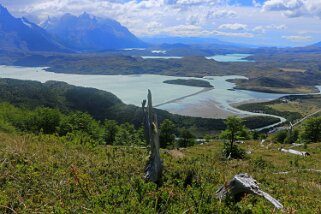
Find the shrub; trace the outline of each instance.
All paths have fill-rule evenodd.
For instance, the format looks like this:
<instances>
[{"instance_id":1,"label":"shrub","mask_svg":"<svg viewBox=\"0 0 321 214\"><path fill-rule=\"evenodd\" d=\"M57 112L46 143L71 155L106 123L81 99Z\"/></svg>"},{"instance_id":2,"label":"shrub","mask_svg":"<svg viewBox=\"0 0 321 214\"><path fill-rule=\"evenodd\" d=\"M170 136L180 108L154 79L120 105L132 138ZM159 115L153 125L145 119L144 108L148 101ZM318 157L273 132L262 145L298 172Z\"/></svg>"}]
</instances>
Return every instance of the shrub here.
<instances>
[{"instance_id":1,"label":"shrub","mask_svg":"<svg viewBox=\"0 0 321 214\"><path fill-rule=\"evenodd\" d=\"M161 123L160 128L160 146L161 148L165 148L170 145L172 145L175 141L175 135L174 135L176 127L175 126L173 122L167 119L166 119Z\"/></svg>"},{"instance_id":2,"label":"shrub","mask_svg":"<svg viewBox=\"0 0 321 214\"><path fill-rule=\"evenodd\" d=\"M195 137L191 132L191 131L185 128L184 128L180 130L180 134L179 136L180 138L178 142L178 146L181 147L187 147L195 145Z\"/></svg>"},{"instance_id":3,"label":"shrub","mask_svg":"<svg viewBox=\"0 0 321 214\"><path fill-rule=\"evenodd\" d=\"M224 153L226 158L243 158L242 151L235 145L234 144L237 139L247 139L248 135L248 131L245 128L243 124L244 121L240 118L234 117L228 117L225 121L225 123L227 127L227 129L222 132L221 131L220 137L221 139L225 139L229 141L229 148L227 148L227 143L224 144L224 147L222 153L223 155Z\"/></svg>"},{"instance_id":4,"label":"shrub","mask_svg":"<svg viewBox=\"0 0 321 214\"><path fill-rule=\"evenodd\" d=\"M284 143L286 138L287 138L288 132L287 130L282 130L278 132L273 136L273 141L277 143Z\"/></svg>"},{"instance_id":5,"label":"shrub","mask_svg":"<svg viewBox=\"0 0 321 214\"><path fill-rule=\"evenodd\" d=\"M45 134L51 134L55 133L60 124L61 117L61 113L57 110L48 108L40 107L33 112L31 114L27 121L28 127L29 130L35 133L43 132Z\"/></svg>"},{"instance_id":6,"label":"shrub","mask_svg":"<svg viewBox=\"0 0 321 214\"><path fill-rule=\"evenodd\" d=\"M304 126L304 130L302 136L305 141L310 142L316 143L317 142L321 142L321 116L317 117L308 119L305 123Z\"/></svg>"},{"instance_id":7,"label":"shrub","mask_svg":"<svg viewBox=\"0 0 321 214\"><path fill-rule=\"evenodd\" d=\"M87 134L93 139L97 141L103 141L103 130L100 126L98 122L92 118L89 114L80 112L75 112L63 118L63 119L60 124L59 129L59 134L63 136L71 132L78 131L83 132Z\"/></svg>"},{"instance_id":8,"label":"shrub","mask_svg":"<svg viewBox=\"0 0 321 214\"><path fill-rule=\"evenodd\" d=\"M105 120L103 125L104 131L103 137L106 144L112 145L115 143L117 132L118 134L119 128L119 127L116 121L112 120Z\"/></svg>"},{"instance_id":9,"label":"shrub","mask_svg":"<svg viewBox=\"0 0 321 214\"><path fill-rule=\"evenodd\" d=\"M246 155L246 153L244 149L238 147L237 145L233 144L232 149L232 150L229 142L225 142L223 147L221 151L221 155L223 159L228 158L230 155L230 158L237 159L244 159Z\"/></svg>"}]
</instances>

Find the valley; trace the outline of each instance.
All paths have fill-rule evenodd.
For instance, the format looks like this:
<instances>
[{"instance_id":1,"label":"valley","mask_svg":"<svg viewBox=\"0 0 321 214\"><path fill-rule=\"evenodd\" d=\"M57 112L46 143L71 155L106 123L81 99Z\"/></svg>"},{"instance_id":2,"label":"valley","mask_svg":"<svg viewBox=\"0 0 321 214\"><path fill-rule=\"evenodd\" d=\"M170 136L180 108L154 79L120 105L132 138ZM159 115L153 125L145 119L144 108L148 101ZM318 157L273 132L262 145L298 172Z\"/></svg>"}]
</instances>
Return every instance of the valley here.
<instances>
[{"instance_id":1,"label":"valley","mask_svg":"<svg viewBox=\"0 0 321 214\"><path fill-rule=\"evenodd\" d=\"M254 58L255 62L218 62L212 59L207 59L202 56L186 56L180 59L144 59L138 56L132 56L126 51L124 56L121 52L82 54L72 54L30 53L0 52L0 63L7 65L38 67L48 67L46 70L57 73L82 74L113 75L122 74L122 75L139 74L151 74L192 77L198 77L224 75L241 75L249 78L249 81L241 80L235 81L237 88L242 89L252 90L277 93L292 93L290 94L318 92L314 85L320 85L321 77L319 68L320 64L319 60L320 54L316 52L301 53L296 56L296 60L292 61L293 53L282 52L278 53L273 53L271 58L267 59L266 57L271 54L257 52L248 57L250 61ZM294 69L304 69L306 72L293 72ZM283 69L290 69L291 72L284 72ZM291 65L287 64L291 61Z\"/></svg>"},{"instance_id":2,"label":"valley","mask_svg":"<svg viewBox=\"0 0 321 214\"><path fill-rule=\"evenodd\" d=\"M93 87L113 93L126 103L140 106L141 101L147 89L153 90L155 99L154 104L159 108L177 114L181 114L189 116L218 119L223 119L230 115L253 116L259 116L261 115L247 112L242 112L232 107L231 104L246 101L270 100L278 98L285 94L263 93L248 91L235 91L231 90L235 85L226 81L230 79L243 79L246 77L238 76L209 76L202 79L198 79L192 78L192 80L205 81L209 84L216 87L211 90L203 90L196 87L175 85L171 84L169 85L163 82L171 80L175 81L177 77L161 75L91 75L51 73L39 68L1 66L0 69L0 77L5 78L11 78L25 80L35 80L43 82L51 80L61 81L80 86ZM219 112L224 114L216 114L215 109ZM189 81L189 78L185 78L185 81ZM201 104L206 103L206 105Z\"/></svg>"},{"instance_id":3,"label":"valley","mask_svg":"<svg viewBox=\"0 0 321 214\"><path fill-rule=\"evenodd\" d=\"M0 213L8 214L25 213L214 213L230 214L241 213L320 213L321 173L321 40L321 8L316 1L309 0L289 2L285 0L229 1L137 1L73 0L56 1L44 0L18 1L0 0Z\"/></svg>"}]
</instances>

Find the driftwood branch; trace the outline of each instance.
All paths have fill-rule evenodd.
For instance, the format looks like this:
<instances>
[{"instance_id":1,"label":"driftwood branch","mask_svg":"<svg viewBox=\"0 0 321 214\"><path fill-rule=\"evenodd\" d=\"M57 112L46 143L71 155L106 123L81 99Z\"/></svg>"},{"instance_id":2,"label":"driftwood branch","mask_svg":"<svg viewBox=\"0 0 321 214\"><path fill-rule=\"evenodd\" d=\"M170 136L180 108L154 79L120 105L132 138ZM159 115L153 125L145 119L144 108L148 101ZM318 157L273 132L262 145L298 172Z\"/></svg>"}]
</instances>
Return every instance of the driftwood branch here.
<instances>
[{"instance_id":1,"label":"driftwood branch","mask_svg":"<svg viewBox=\"0 0 321 214\"><path fill-rule=\"evenodd\" d=\"M291 149L285 150L287 149L281 149L283 148L279 149L282 153L283 152L297 155L302 156L308 156L311 155L307 152L303 152Z\"/></svg>"},{"instance_id":2,"label":"driftwood branch","mask_svg":"<svg viewBox=\"0 0 321 214\"><path fill-rule=\"evenodd\" d=\"M292 143L290 148L303 146L305 145L303 144Z\"/></svg>"},{"instance_id":3,"label":"driftwood branch","mask_svg":"<svg viewBox=\"0 0 321 214\"><path fill-rule=\"evenodd\" d=\"M159 183L160 180L162 175L162 169L163 167L162 162L160 158L160 153L159 134L157 118L156 114L153 111L152 100L152 96L150 90L148 90L148 94L147 107L145 107L146 104L146 100L143 101L142 105L144 121L144 130L146 142L148 142L150 146L150 155L149 160L145 168L145 179L149 180L155 183Z\"/></svg>"},{"instance_id":4,"label":"driftwood branch","mask_svg":"<svg viewBox=\"0 0 321 214\"><path fill-rule=\"evenodd\" d=\"M227 196L228 196L237 201L238 201L246 194L252 194L264 197L267 200L273 204L275 208L279 209L283 209L283 205L277 200L267 193L261 190L260 189L256 180L255 181L252 177L245 173L246 174L239 174L234 176L232 180L230 180L227 184L223 186L216 192L219 199L221 200Z\"/></svg>"}]
</instances>

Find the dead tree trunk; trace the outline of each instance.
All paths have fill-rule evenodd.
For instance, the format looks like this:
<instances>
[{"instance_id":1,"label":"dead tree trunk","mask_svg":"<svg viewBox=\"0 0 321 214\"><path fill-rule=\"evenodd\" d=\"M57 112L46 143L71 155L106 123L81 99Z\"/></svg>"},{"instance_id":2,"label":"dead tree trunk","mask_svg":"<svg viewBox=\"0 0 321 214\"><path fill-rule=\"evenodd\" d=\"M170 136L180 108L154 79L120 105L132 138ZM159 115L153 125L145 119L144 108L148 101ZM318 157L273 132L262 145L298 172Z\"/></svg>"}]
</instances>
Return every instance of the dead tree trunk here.
<instances>
[{"instance_id":1,"label":"dead tree trunk","mask_svg":"<svg viewBox=\"0 0 321 214\"><path fill-rule=\"evenodd\" d=\"M287 149L281 149L283 148L279 149L282 153L283 152L297 155L302 156L308 156L311 155L307 152L303 152L291 149L285 150Z\"/></svg>"},{"instance_id":2,"label":"dead tree trunk","mask_svg":"<svg viewBox=\"0 0 321 214\"><path fill-rule=\"evenodd\" d=\"M258 195L263 197L270 202L278 209L283 209L283 205L267 193L261 190L260 189L257 183L257 181L252 178L252 177L245 173L246 174L239 174L234 176L232 180L230 180L227 184L223 186L216 192L219 199L221 200L227 196L228 196L237 201L238 201L246 194L251 194Z\"/></svg>"},{"instance_id":3,"label":"dead tree trunk","mask_svg":"<svg viewBox=\"0 0 321 214\"><path fill-rule=\"evenodd\" d=\"M152 101L152 96L150 90L148 90L148 96L147 107L145 107L146 103L146 100L143 101L142 105L144 120L144 130L146 142L148 142L150 146L150 155L149 160L145 168L145 179L149 180L155 183L159 183L162 175L162 170L163 166L160 157L159 133L157 122L157 115L153 112Z\"/></svg>"}]
</instances>

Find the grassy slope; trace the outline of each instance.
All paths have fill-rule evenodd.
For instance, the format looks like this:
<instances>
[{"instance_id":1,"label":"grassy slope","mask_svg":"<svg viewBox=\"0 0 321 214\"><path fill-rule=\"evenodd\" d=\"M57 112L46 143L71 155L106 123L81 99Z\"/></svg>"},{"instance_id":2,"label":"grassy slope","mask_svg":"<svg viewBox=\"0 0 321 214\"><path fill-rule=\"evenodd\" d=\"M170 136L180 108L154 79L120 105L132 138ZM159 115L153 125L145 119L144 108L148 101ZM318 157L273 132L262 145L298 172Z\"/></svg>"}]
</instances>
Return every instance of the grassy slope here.
<instances>
[{"instance_id":1,"label":"grassy slope","mask_svg":"<svg viewBox=\"0 0 321 214\"><path fill-rule=\"evenodd\" d=\"M233 82L237 84L236 89L247 90L257 91L260 92L275 93L294 94L298 94L303 93L301 94L310 93L315 93L319 92L317 88L314 86L305 85L297 84L287 84L287 80L280 80L277 78L269 78L270 82L269 83L263 82L261 77L257 78L251 79L247 81L238 80L234 80L230 81ZM277 76L281 74L275 74ZM291 82L291 80L288 81Z\"/></svg>"},{"instance_id":2,"label":"grassy slope","mask_svg":"<svg viewBox=\"0 0 321 214\"><path fill-rule=\"evenodd\" d=\"M272 101L263 103L259 103L243 104L236 107L243 110L252 111L262 111L266 113L269 113L285 117L289 120L295 120L316 112L321 109L321 95L306 95L302 96L298 95L291 95ZM286 102L281 100L286 99Z\"/></svg>"},{"instance_id":3,"label":"grassy slope","mask_svg":"<svg viewBox=\"0 0 321 214\"><path fill-rule=\"evenodd\" d=\"M301 115L306 116L315 112L316 112L321 109L321 95L315 95L311 96L299 96L287 97L290 98L288 102L284 103L285 102L275 102L268 106L278 111L282 111L299 112Z\"/></svg>"},{"instance_id":4,"label":"grassy slope","mask_svg":"<svg viewBox=\"0 0 321 214\"><path fill-rule=\"evenodd\" d=\"M296 172L300 169L321 169L321 144L309 145L310 157L298 157L275 150L278 144L269 149L259 146L257 142L246 143L243 147L252 152L247 159L243 161L235 160L227 162L221 160L218 155L221 143L214 143L192 147L184 151L185 157L180 160L162 152L162 158L165 166L163 184L159 189L152 183L143 182L143 170L147 157L147 150L129 147L101 147L91 148L83 146L68 145L68 141L51 136L12 136L5 134L0 134L0 212L9 212L8 207L19 213L26 213L37 212L48 213L53 212L60 213L64 211L68 213L141 213L153 213L157 211L161 213L182 213L186 211L196 213L242 213L250 210L255 213L272 212L273 207L260 197L246 196L243 201L233 206L221 203L215 198L215 192L219 186L230 179L237 173L246 172L253 176L259 182L262 189L281 201L286 208L291 208L300 213L317 213L321 210L320 195L321 191L320 180L320 172ZM183 187L184 181L189 171L193 171L195 175L191 186ZM272 174L276 172L294 170L289 174Z\"/></svg>"}]
</instances>

